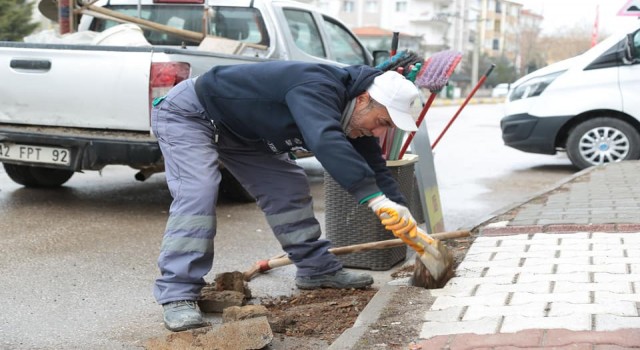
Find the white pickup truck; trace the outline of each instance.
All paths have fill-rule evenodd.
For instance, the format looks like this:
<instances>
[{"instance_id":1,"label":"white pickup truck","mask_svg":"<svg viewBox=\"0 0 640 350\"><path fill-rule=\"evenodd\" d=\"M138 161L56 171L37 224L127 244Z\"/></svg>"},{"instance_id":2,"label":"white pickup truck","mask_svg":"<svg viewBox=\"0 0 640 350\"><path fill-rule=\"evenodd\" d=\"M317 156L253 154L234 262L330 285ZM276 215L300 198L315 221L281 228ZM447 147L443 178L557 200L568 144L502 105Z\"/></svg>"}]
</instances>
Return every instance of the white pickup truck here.
<instances>
[{"instance_id":1,"label":"white pickup truck","mask_svg":"<svg viewBox=\"0 0 640 350\"><path fill-rule=\"evenodd\" d=\"M44 43L0 42L0 143L0 160L10 178L21 185L32 187L54 187L62 185L76 172L86 170L99 170L109 164L122 164L140 170L135 177L142 181L155 172L163 172L162 155L149 127L150 105L154 98L163 95L178 82L203 73L215 65L250 63L267 60L298 60L336 64L373 64L372 56L355 36L338 20L298 2L274 0L153 0L112 0L100 0L94 6L180 29L239 41L251 49L232 54L199 50L197 42L165 32L143 28L144 39L151 45L131 46L77 45ZM78 24L78 32L89 31L106 33L119 25L118 18L85 11ZM238 200L251 199L228 173L223 173L222 193Z\"/></svg>"}]
</instances>

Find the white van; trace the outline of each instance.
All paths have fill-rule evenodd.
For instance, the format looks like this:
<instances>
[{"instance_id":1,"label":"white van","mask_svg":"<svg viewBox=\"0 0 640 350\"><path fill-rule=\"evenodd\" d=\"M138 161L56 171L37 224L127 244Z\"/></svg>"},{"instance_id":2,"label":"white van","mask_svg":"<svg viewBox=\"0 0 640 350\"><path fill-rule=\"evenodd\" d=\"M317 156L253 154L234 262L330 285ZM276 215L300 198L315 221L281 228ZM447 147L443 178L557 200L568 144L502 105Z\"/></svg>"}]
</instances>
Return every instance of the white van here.
<instances>
[{"instance_id":1,"label":"white van","mask_svg":"<svg viewBox=\"0 0 640 350\"><path fill-rule=\"evenodd\" d=\"M501 122L502 135L505 145L527 152L546 154L554 154L558 151L566 151L571 162L580 169L599 164L640 158L640 24L635 24L632 28L608 38L581 55L550 65L525 76L513 83L504 105L505 115Z\"/></svg>"}]
</instances>

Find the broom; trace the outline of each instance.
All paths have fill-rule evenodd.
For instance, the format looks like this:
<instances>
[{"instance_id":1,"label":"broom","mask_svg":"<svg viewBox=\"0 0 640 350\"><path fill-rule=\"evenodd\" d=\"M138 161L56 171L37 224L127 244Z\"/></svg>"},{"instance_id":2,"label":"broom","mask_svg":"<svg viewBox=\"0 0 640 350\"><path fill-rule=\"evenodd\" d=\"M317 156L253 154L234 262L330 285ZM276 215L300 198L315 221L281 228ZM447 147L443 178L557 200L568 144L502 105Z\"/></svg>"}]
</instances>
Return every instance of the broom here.
<instances>
[{"instance_id":1,"label":"broom","mask_svg":"<svg viewBox=\"0 0 640 350\"><path fill-rule=\"evenodd\" d=\"M430 91L430 95L421 112L416 122L417 126L419 127L438 93L446 86L449 78L462 58L462 53L455 51L449 50L436 53L425 61L417 75L415 81L416 85L421 88L425 88ZM402 159L409 145L415 136L415 132L411 132L408 136L399 154L399 159Z\"/></svg>"}]
</instances>

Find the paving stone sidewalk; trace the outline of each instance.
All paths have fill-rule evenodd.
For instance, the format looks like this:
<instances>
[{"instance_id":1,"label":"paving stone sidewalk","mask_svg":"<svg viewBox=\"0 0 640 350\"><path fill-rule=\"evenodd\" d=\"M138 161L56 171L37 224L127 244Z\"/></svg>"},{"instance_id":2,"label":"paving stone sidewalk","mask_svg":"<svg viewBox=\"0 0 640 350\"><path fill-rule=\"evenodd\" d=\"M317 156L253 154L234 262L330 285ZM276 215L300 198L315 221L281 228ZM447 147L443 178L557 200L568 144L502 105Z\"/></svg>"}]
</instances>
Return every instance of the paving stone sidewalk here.
<instances>
[{"instance_id":1,"label":"paving stone sidewalk","mask_svg":"<svg viewBox=\"0 0 640 350\"><path fill-rule=\"evenodd\" d=\"M442 289L429 291L436 299L429 309L425 310L418 341L409 345L410 349L619 349L640 348L640 162L630 161L593 168L578 174L552 191L542 194L482 225L477 237L457 270L456 276Z\"/></svg>"}]
</instances>

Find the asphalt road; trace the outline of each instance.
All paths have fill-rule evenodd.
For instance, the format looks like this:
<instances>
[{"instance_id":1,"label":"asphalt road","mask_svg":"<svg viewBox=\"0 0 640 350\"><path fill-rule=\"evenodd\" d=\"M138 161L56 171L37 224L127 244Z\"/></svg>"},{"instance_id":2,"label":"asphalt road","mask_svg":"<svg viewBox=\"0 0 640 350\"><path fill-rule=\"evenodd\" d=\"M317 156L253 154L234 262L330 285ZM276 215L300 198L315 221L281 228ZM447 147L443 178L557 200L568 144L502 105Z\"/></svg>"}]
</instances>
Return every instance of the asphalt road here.
<instances>
[{"instance_id":1,"label":"asphalt road","mask_svg":"<svg viewBox=\"0 0 640 350\"><path fill-rule=\"evenodd\" d=\"M525 153L503 145L499 124L502 114L502 104L481 104L479 105L467 105L458 116L433 150L441 201L446 229L470 228L494 213L548 189L563 179L578 171L572 166L565 153L553 155L544 155ZM458 107L433 107L427 112L425 120L432 144L454 115Z\"/></svg>"},{"instance_id":2,"label":"asphalt road","mask_svg":"<svg viewBox=\"0 0 640 350\"><path fill-rule=\"evenodd\" d=\"M0 348L5 349L128 349L139 348L147 339L168 334L162 325L161 310L152 297L152 285L157 273L156 260L171 199L161 173L142 183L133 179L135 171L126 167L110 166L101 171L76 174L63 188L48 190L24 188L13 183L0 167L0 267L3 272L0 276ZM500 105L469 105L455 122L435 150L435 162L446 228L450 230L470 226L498 211L545 189L575 172L564 155L548 156L526 154L503 146L498 128ZM215 274L227 271L246 271L255 261L277 255L282 251L256 205L220 202L215 265L207 280L212 281ZM254 296L287 295L296 292L293 284L294 268L290 266L277 269L264 276L259 276L250 283ZM312 158L302 162L311 176L317 217L324 223L324 200L321 176L322 170ZM427 115L426 123L433 140L455 111L457 107L433 107ZM374 272L377 284L389 279L389 271Z\"/></svg>"}]
</instances>

